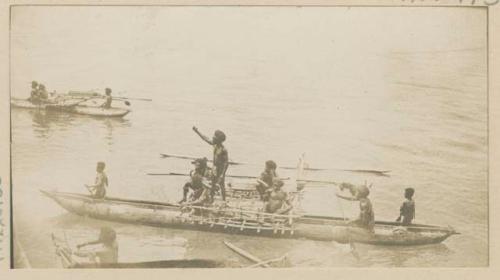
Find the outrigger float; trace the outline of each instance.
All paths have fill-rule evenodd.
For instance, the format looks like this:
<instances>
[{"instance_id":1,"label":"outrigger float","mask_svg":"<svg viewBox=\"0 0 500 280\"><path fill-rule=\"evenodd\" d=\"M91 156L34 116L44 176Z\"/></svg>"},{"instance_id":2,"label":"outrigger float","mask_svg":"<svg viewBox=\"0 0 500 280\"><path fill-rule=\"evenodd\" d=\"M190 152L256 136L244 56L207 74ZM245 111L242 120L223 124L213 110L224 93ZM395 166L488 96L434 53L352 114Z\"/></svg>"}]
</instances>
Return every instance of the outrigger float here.
<instances>
[{"instance_id":1,"label":"outrigger float","mask_svg":"<svg viewBox=\"0 0 500 280\"><path fill-rule=\"evenodd\" d=\"M322 216L304 215L282 215L272 214L255 211L249 211L236 208L209 207L197 207L193 206L187 211L179 205L159 202L124 199L108 197L104 199L94 199L88 195L62 192L40 190L44 195L52 199L63 208L72 213L97 219L162 227L167 227L219 232L231 234L239 234L280 238L308 239L323 241L334 241L342 243L356 242L377 245L396 245L403 246L433 244L442 242L450 236L458 233L453 228L428 225L414 224L410 226L403 226L394 222L376 221L373 234L362 228L347 224L343 218Z\"/></svg>"}]
</instances>

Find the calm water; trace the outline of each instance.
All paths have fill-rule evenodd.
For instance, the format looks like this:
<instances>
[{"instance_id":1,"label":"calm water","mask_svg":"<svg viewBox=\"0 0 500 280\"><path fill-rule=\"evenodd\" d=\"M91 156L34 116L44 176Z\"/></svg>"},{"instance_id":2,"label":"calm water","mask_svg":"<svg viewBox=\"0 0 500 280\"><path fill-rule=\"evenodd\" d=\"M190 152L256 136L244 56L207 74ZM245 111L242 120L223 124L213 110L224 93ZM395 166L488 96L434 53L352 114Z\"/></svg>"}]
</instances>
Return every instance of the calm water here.
<instances>
[{"instance_id":1,"label":"calm water","mask_svg":"<svg viewBox=\"0 0 500 280\"><path fill-rule=\"evenodd\" d=\"M295 61L287 60L288 55L300 52L301 45L289 51L278 47L268 52L261 46L255 48L257 58L244 51L227 55L205 54L185 41L178 40L176 45L155 57L168 65L161 69L147 53L140 57L129 57L123 63L130 73L122 73L119 66L109 66L106 73L92 62L88 62L92 75L75 76L62 82L51 72L45 76L38 70L38 77L46 77L48 89L71 88L71 84L92 86L92 78L124 81L115 87L115 91L126 91L126 97L153 97L153 102L132 101L132 113L122 119L106 119L12 109L12 150L15 234L33 267L57 267L50 234L66 232L70 243L92 237L103 224L110 224L117 230L121 244L120 261L141 261L188 257L225 259L234 266L249 264L224 246L222 240L229 240L263 259L274 258L287 253L293 266L325 267L340 266L483 266L488 264L488 233L486 51L484 46L445 49L441 51L383 50L366 51L348 58L363 67L333 69L336 59L345 66L350 64L339 56L324 60L301 56ZM191 131L193 124L209 135L216 129L225 130L231 159L257 164L231 168L229 173L258 175L265 160L273 159L280 165L295 165L300 154L305 153L310 166L340 168L367 168L391 170L391 178L336 172L310 172L308 178L362 183L366 180L374 183L371 196L377 220L393 220L397 217L405 186L416 188L416 222L452 226L462 233L436 245L398 248L364 245L357 245L361 260L354 259L346 246L332 242L268 239L110 223L74 216L39 194L38 188L85 193L84 184L93 182L96 161L105 161L110 182L109 196L165 201L179 200L184 178L147 176L146 172L187 172L191 167L189 161L160 158L159 152L210 157L210 148ZM332 188L312 188L307 191L303 206L307 212L343 216ZM61 58L57 63L44 61L47 51L32 51L31 57L38 65L66 69L73 63L69 58L74 50L59 48ZM349 216L356 215L356 206L344 201L343 206ZM136 46L127 46L116 54L109 53L109 62ZM134 73L133 68L149 66L150 75ZM17 97L28 95L28 84L12 94ZM318 52L328 52L328 47L318 47ZM24 40L21 30L15 40ZM213 60L223 66L208 66ZM310 76L317 67L324 70ZM67 72L54 70L64 78ZM283 177L296 175L282 171ZM236 61L245 62L244 69ZM181 57L191 57L182 63ZM19 69L15 78L22 77Z\"/></svg>"}]
</instances>

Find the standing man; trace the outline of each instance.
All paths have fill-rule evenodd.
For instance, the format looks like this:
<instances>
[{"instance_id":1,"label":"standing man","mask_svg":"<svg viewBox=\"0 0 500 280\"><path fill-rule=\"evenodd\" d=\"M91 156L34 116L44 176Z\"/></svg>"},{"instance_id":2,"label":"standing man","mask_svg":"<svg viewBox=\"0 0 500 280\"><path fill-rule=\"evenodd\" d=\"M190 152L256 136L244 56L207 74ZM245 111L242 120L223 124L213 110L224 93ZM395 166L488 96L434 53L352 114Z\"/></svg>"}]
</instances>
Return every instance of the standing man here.
<instances>
[{"instance_id":1,"label":"standing man","mask_svg":"<svg viewBox=\"0 0 500 280\"><path fill-rule=\"evenodd\" d=\"M193 127L193 129L200 137L204 141L213 146L213 166L212 189L212 196L214 193L216 188L219 187L221 192L222 199L225 201L225 175L229 165L228 152L222 143L226 140L226 135L222 131L218 130L215 131L212 140L198 131L197 127Z\"/></svg>"},{"instance_id":2,"label":"standing man","mask_svg":"<svg viewBox=\"0 0 500 280\"><path fill-rule=\"evenodd\" d=\"M103 162L98 162L97 165L96 170L97 172L94 185L85 185L91 193L92 197L99 199L103 199L105 197L106 193L106 189L108 186L108 178L104 171L105 167L105 163Z\"/></svg>"}]
</instances>

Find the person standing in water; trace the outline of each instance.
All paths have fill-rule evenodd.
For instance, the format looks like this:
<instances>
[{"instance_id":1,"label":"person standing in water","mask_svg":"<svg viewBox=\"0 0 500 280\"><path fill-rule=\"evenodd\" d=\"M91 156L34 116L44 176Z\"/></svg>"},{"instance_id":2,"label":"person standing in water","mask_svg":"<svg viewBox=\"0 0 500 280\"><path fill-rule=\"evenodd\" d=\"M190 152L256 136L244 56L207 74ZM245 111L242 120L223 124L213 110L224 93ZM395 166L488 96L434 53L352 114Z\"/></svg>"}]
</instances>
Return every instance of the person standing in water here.
<instances>
[{"instance_id":1,"label":"person standing in water","mask_svg":"<svg viewBox=\"0 0 500 280\"><path fill-rule=\"evenodd\" d=\"M415 203L413 199L413 197L415 190L412 188L406 188L405 191L404 196L406 199L403 203L400 208L400 214L396 221L401 223L404 226L410 225L415 217ZM402 218L402 223L401 221Z\"/></svg>"},{"instance_id":2,"label":"person standing in water","mask_svg":"<svg viewBox=\"0 0 500 280\"><path fill-rule=\"evenodd\" d=\"M213 137L211 139L204 135L194 126L193 129L195 133L199 135L202 140L213 146L213 166L212 189L212 195L213 195L217 187L220 189L221 195L223 200L225 201L225 175L228 168L229 163L228 152L222 143L226 140L226 135L222 131L218 130L215 131Z\"/></svg>"},{"instance_id":3,"label":"person standing in water","mask_svg":"<svg viewBox=\"0 0 500 280\"><path fill-rule=\"evenodd\" d=\"M72 252L76 255L82 257L90 257L94 262L103 263L118 263L118 244L116 240L116 234L115 230L110 227L104 226L100 230L99 238L96 240L77 245L78 251ZM96 245L101 243L102 247L94 248L88 251L79 250L83 247L90 245Z\"/></svg>"},{"instance_id":4,"label":"person standing in water","mask_svg":"<svg viewBox=\"0 0 500 280\"><path fill-rule=\"evenodd\" d=\"M105 167L105 163L103 162L98 162L97 165L96 169L97 173L96 175L95 182L93 185L85 185L90 192L93 198L102 199L105 197L106 193L106 189L108 186L108 178L105 172L104 171Z\"/></svg>"},{"instance_id":5,"label":"person standing in water","mask_svg":"<svg viewBox=\"0 0 500 280\"><path fill-rule=\"evenodd\" d=\"M105 91L105 102L100 106L103 108L107 109L111 108L112 101L112 97L111 94L112 90L110 88L106 88Z\"/></svg>"}]
</instances>

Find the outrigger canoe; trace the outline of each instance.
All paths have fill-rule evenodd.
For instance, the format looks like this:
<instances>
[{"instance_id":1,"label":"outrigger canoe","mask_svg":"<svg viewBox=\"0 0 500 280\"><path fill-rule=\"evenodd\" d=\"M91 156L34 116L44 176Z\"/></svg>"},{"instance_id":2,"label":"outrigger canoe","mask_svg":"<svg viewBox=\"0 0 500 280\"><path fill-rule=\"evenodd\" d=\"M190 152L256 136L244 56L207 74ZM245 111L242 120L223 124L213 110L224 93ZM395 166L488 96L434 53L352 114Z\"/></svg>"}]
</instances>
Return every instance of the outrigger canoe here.
<instances>
[{"instance_id":1,"label":"outrigger canoe","mask_svg":"<svg viewBox=\"0 0 500 280\"><path fill-rule=\"evenodd\" d=\"M45 110L62 111L84 115L87 115L101 117L122 117L128 114L130 111L129 109L112 107L113 108L105 108L93 106L88 106L80 105L81 100L73 100L70 102L67 100L60 101L56 103L47 103L35 104L25 99L11 99L11 106L17 108L32 109Z\"/></svg>"},{"instance_id":2,"label":"outrigger canoe","mask_svg":"<svg viewBox=\"0 0 500 280\"><path fill-rule=\"evenodd\" d=\"M192 206L190 211L185 211L181 206L167 203L148 201L115 198L95 199L88 195L71 193L40 190L43 194L52 199L63 208L72 213L97 219L136 224L206 231L213 231L231 234L239 234L278 238L306 239L324 241L334 241L342 243L356 242L377 245L395 245L404 246L440 243L452 235L458 234L453 228L428 225L414 224L410 226L403 226L394 222L376 221L373 233L362 228L346 224L343 218L335 217L304 215L281 215L271 214L254 211L248 211L235 208L197 207Z\"/></svg>"}]
</instances>

